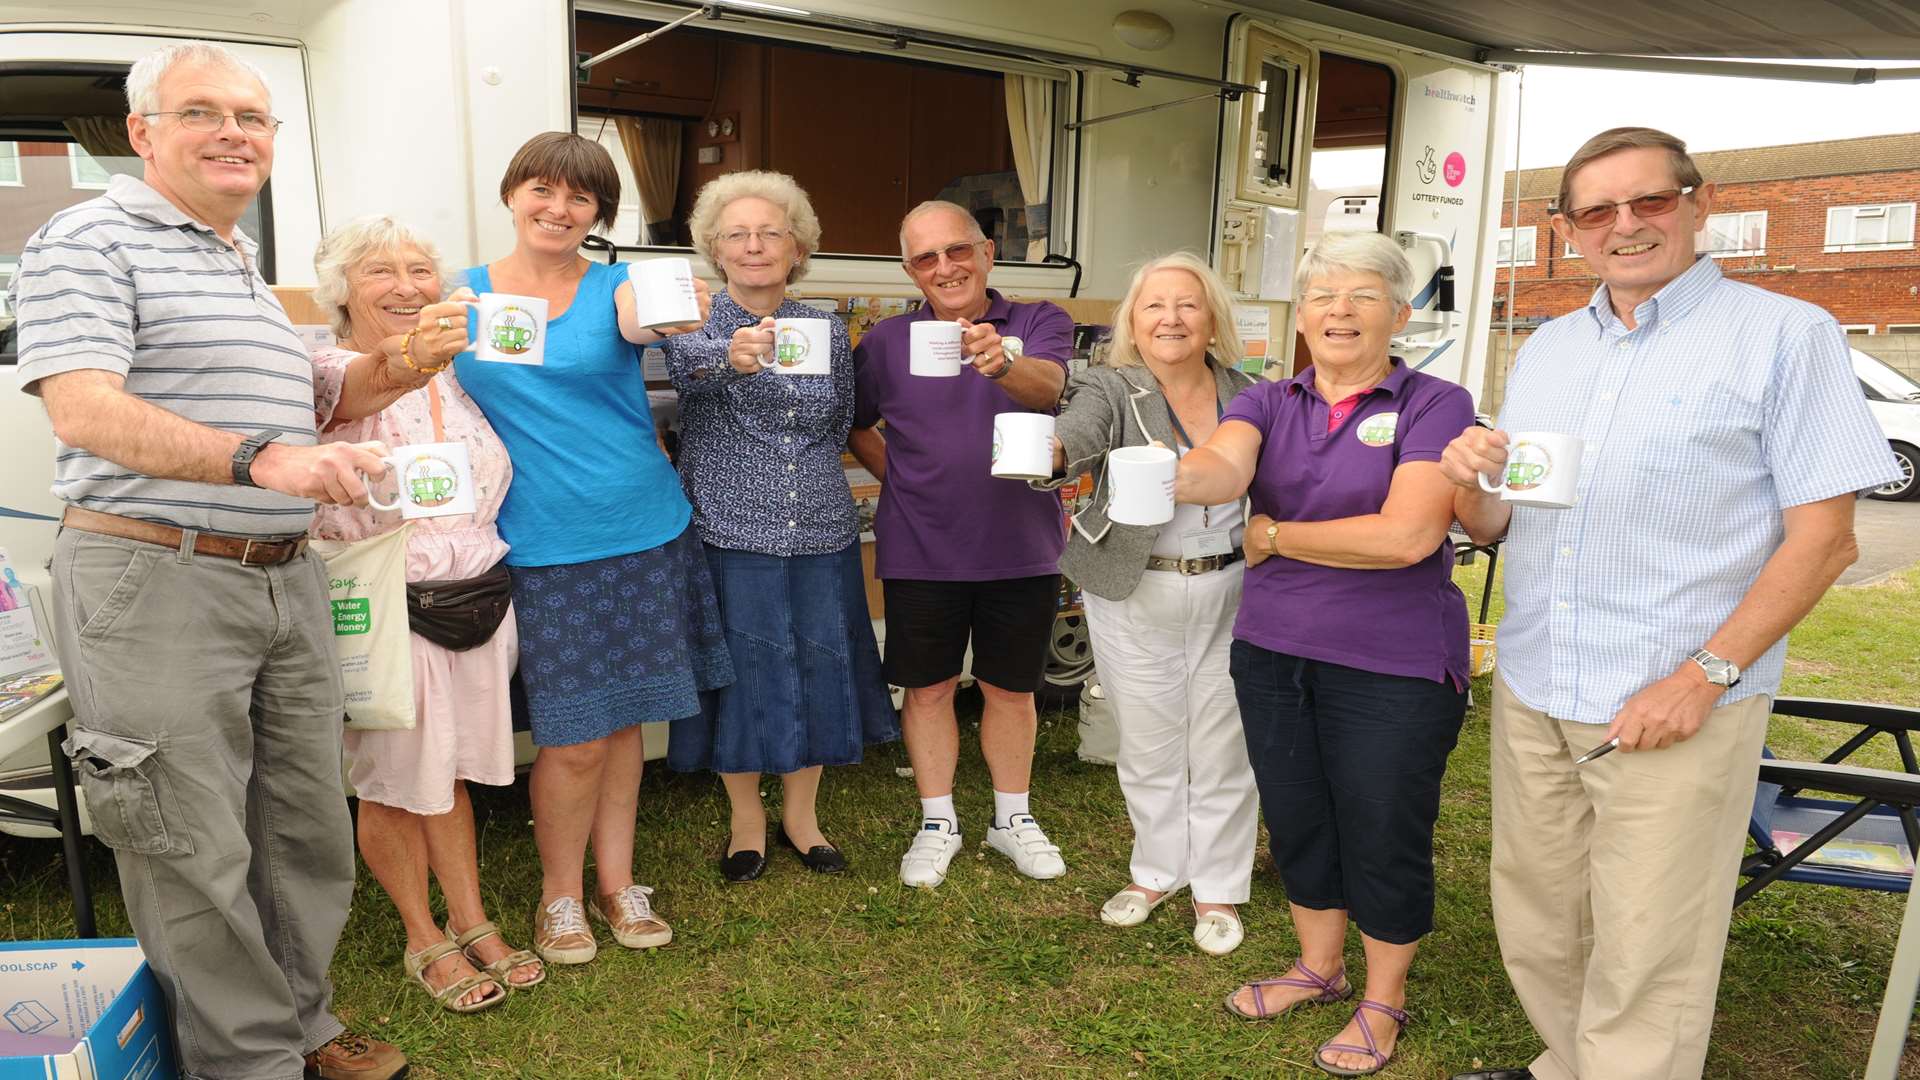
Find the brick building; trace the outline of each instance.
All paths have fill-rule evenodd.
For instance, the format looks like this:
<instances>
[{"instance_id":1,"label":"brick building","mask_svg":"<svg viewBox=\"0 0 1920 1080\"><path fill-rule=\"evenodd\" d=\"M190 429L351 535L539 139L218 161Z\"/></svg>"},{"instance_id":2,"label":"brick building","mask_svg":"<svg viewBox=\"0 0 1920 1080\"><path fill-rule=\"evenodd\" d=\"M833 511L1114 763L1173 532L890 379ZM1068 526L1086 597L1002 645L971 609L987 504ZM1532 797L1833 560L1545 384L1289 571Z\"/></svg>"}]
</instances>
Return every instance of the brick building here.
<instances>
[{"instance_id":1,"label":"brick building","mask_svg":"<svg viewBox=\"0 0 1920 1080\"><path fill-rule=\"evenodd\" d=\"M1851 334L1920 333L1920 250L1915 247L1915 207L1920 195L1920 132L1694 154L1705 179L1717 189L1710 219L1698 240L1698 250L1711 252L1730 277L1826 307ZM1518 226L1501 244L1502 264L1496 272L1495 318L1506 317L1509 272L1514 275L1512 304L1517 327L1523 329L1582 306L1598 283L1583 260L1554 235L1548 223L1549 205L1557 195L1561 169L1547 168L1508 173L1501 224L1512 228L1515 184L1519 191Z\"/></svg>"}]
</instances>

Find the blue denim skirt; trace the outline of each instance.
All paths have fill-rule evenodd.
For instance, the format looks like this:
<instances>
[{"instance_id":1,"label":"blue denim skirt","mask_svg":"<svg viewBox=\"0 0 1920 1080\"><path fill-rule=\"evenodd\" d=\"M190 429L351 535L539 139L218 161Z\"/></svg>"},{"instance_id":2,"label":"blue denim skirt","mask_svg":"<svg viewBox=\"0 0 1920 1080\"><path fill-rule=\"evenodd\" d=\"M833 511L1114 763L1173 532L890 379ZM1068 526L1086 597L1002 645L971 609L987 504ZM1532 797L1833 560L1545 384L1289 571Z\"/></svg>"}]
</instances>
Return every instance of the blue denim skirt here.
<instances>
[{"instance_id":1,"label":"blue denim skirt","mask_svg":"<svg viewBox=\"0 0 1920 1080\"><path fill-rule=\"evenodd\" d=\"M861 761L865 745L897 740L902 732L880 671L880 658L867 609L858 544L832 554L782 557L706 546L706 553L736 678L729 686L701 695L701 712L671 726L668 761L674 770L783 774L815 766L852 764Z\"/></svg>"},{"instance_id":2,"label":"blue denim skirt","mask_svg":"<svg viewBox=\"0 0 1920 1080\"><path fill-rule=\"evenodd\" d=\"M514 607L520 635L519 670L527 693L532 740L540 746L577 744L605 737L635 724L675 720L700 713L700 693L732 682L733 671L705 559L692 525L675 539L652 549L583 563L540 567L511 567Z\"/></svg>"}]
</instances>

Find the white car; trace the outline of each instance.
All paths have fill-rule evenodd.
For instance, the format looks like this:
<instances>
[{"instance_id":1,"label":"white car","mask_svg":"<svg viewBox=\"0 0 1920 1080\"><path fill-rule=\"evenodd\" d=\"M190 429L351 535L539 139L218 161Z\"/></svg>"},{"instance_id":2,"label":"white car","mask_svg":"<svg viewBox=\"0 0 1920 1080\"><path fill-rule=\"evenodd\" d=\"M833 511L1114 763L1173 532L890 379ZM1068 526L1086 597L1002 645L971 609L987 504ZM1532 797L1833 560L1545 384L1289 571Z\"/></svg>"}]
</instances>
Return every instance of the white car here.
<instances>
[{"instance_id":1,"label":"white car","mask_svg":"<svg viewBox=\"0 0 1920 1080\"><path fill-rule=\"evenodd\" d=\"M1920 383L1876 358L1856 349L1851 349L1853 366L1873 414L1886 436L1902 470L1901 479L1875 490L1870 497L1888 500L1914 499L1920 490L1915 481L1916 463L1920 461Z\"/></svg>"}]
</instances>

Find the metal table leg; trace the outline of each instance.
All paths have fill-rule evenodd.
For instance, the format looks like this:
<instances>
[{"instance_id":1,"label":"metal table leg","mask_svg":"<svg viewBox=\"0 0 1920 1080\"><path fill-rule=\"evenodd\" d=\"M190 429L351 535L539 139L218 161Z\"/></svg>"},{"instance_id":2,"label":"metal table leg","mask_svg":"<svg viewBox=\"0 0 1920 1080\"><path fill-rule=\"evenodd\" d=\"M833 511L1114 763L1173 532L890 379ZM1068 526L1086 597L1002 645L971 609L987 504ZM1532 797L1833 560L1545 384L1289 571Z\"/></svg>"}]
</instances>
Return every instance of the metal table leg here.
<instances>
[{"instance_id":1,"label":"metal table leg","mask_svg":"<svg viewBox=\"0 0 1920 1080\"><path fill-rule=\"evenodd\" d=\"M73 905L77 936L84 938L97 937L93 903L82 857L82 838L72 767L61 746L66 736L66 728L64 724L48 734L50 760L63 853Z\"/></svg>"},{"instance_id":2,"label":"metal table leg","mask_svg":"<svg viewBox=\"0 0 1920 1080\"><path fill-rule=\"evenodd\" d=\"M1865 1074L1865 1080L1896 1080L1920 985L1920 884L1909 890L1903 919Z\"/></svg>"}]
</instances>

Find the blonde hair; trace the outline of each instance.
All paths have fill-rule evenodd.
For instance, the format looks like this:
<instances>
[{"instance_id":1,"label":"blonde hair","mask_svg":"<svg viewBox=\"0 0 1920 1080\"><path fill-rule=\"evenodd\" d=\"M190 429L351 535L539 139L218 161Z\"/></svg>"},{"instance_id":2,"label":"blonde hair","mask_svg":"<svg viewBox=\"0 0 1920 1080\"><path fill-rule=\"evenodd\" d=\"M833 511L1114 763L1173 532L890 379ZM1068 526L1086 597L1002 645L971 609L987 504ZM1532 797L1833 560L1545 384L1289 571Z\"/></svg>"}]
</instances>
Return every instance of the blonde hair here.
<instances>
[{"instance_id":1,"label":"blonde hair","mask_svg":"<svg viewBox=\"0 0 1920 1080\"><path fill-rule=\"evenodd\" d=\"M1105 361L1108 366L1142 366L1145 362L1134 341L1132 313L1148 277L1161 270L1179 270L1192 274L1199 282L1212 325L1212 342L1207 350L1217 363L1230 368L1238 367L1243 357L1243 348L1233 319L1230 295L1225 284L1209 264L1190 252L1178 251L1149 260L1136 271L1114 313L1111 343Z\"/></svg>"},{"instance_id":2,"label":"blonde hair","mask_svg":"<svg viewBox=\"0 0 1920 1080\"><path fill-rule=\"evenodd\" d=\"M1384 281L1396 309L1410 304L1414 289L1414 270L1397 243L1380 232L1335 232L1323 234L1311 250L1303 257L1297 271L1296 294L1303 294L1314 279L1347 273L1376 275Z\"/></svg>"},{"instance_id":3,"label":"blonde hair","mask_svg":"<svg viewBox=\"0 0 1920 1080\"><path fill-rule=\"evenodd\" d=\"M390 216L372 215L356 219L328 234L315 249L314 260L316 284L311 294L313 303L323 310L338 341L343 345L352 338L352 328L346 302L352 293L349 272L372 257L409 248L417 250L433 264L437 277L444 280L445 272L437 247L426 235Z\"/></svg>"},{"instance_id":4,"label":"blonde hair","mask_svg":"<svg viewBox=\"0 0 1920 1080\"><path fill-rule=\"evenodd\" d=\"M131 66L125 85L129 111L134 114L148 114L160 111L159 84L173 67L182 64L202 64L209 67L223 68L253 78L262 88L271 107L271 90L263 73L257 67L226 47L204 41L190 40L170 44L142 57Z\"/></svg>"},{"instance_id":5,"label":"blonde hair","mask_svg":"<svg viewBox=\"0 0 1920 1080\"><path fill-rule=\"evenodd\" d=\"M796 251L796 260L786 279L789 284L798 281L809 269L811 256L819 250L822 229L807 193L787 174L765 170L745 170L723 174L702 187L689 214L689 228L693 246L724 282L727 277L723 265L713 256L712 247L717 237L718 219L728 205L742 198L754 197L763 199L783 209Z\"/></svg>"}]
</instances>

